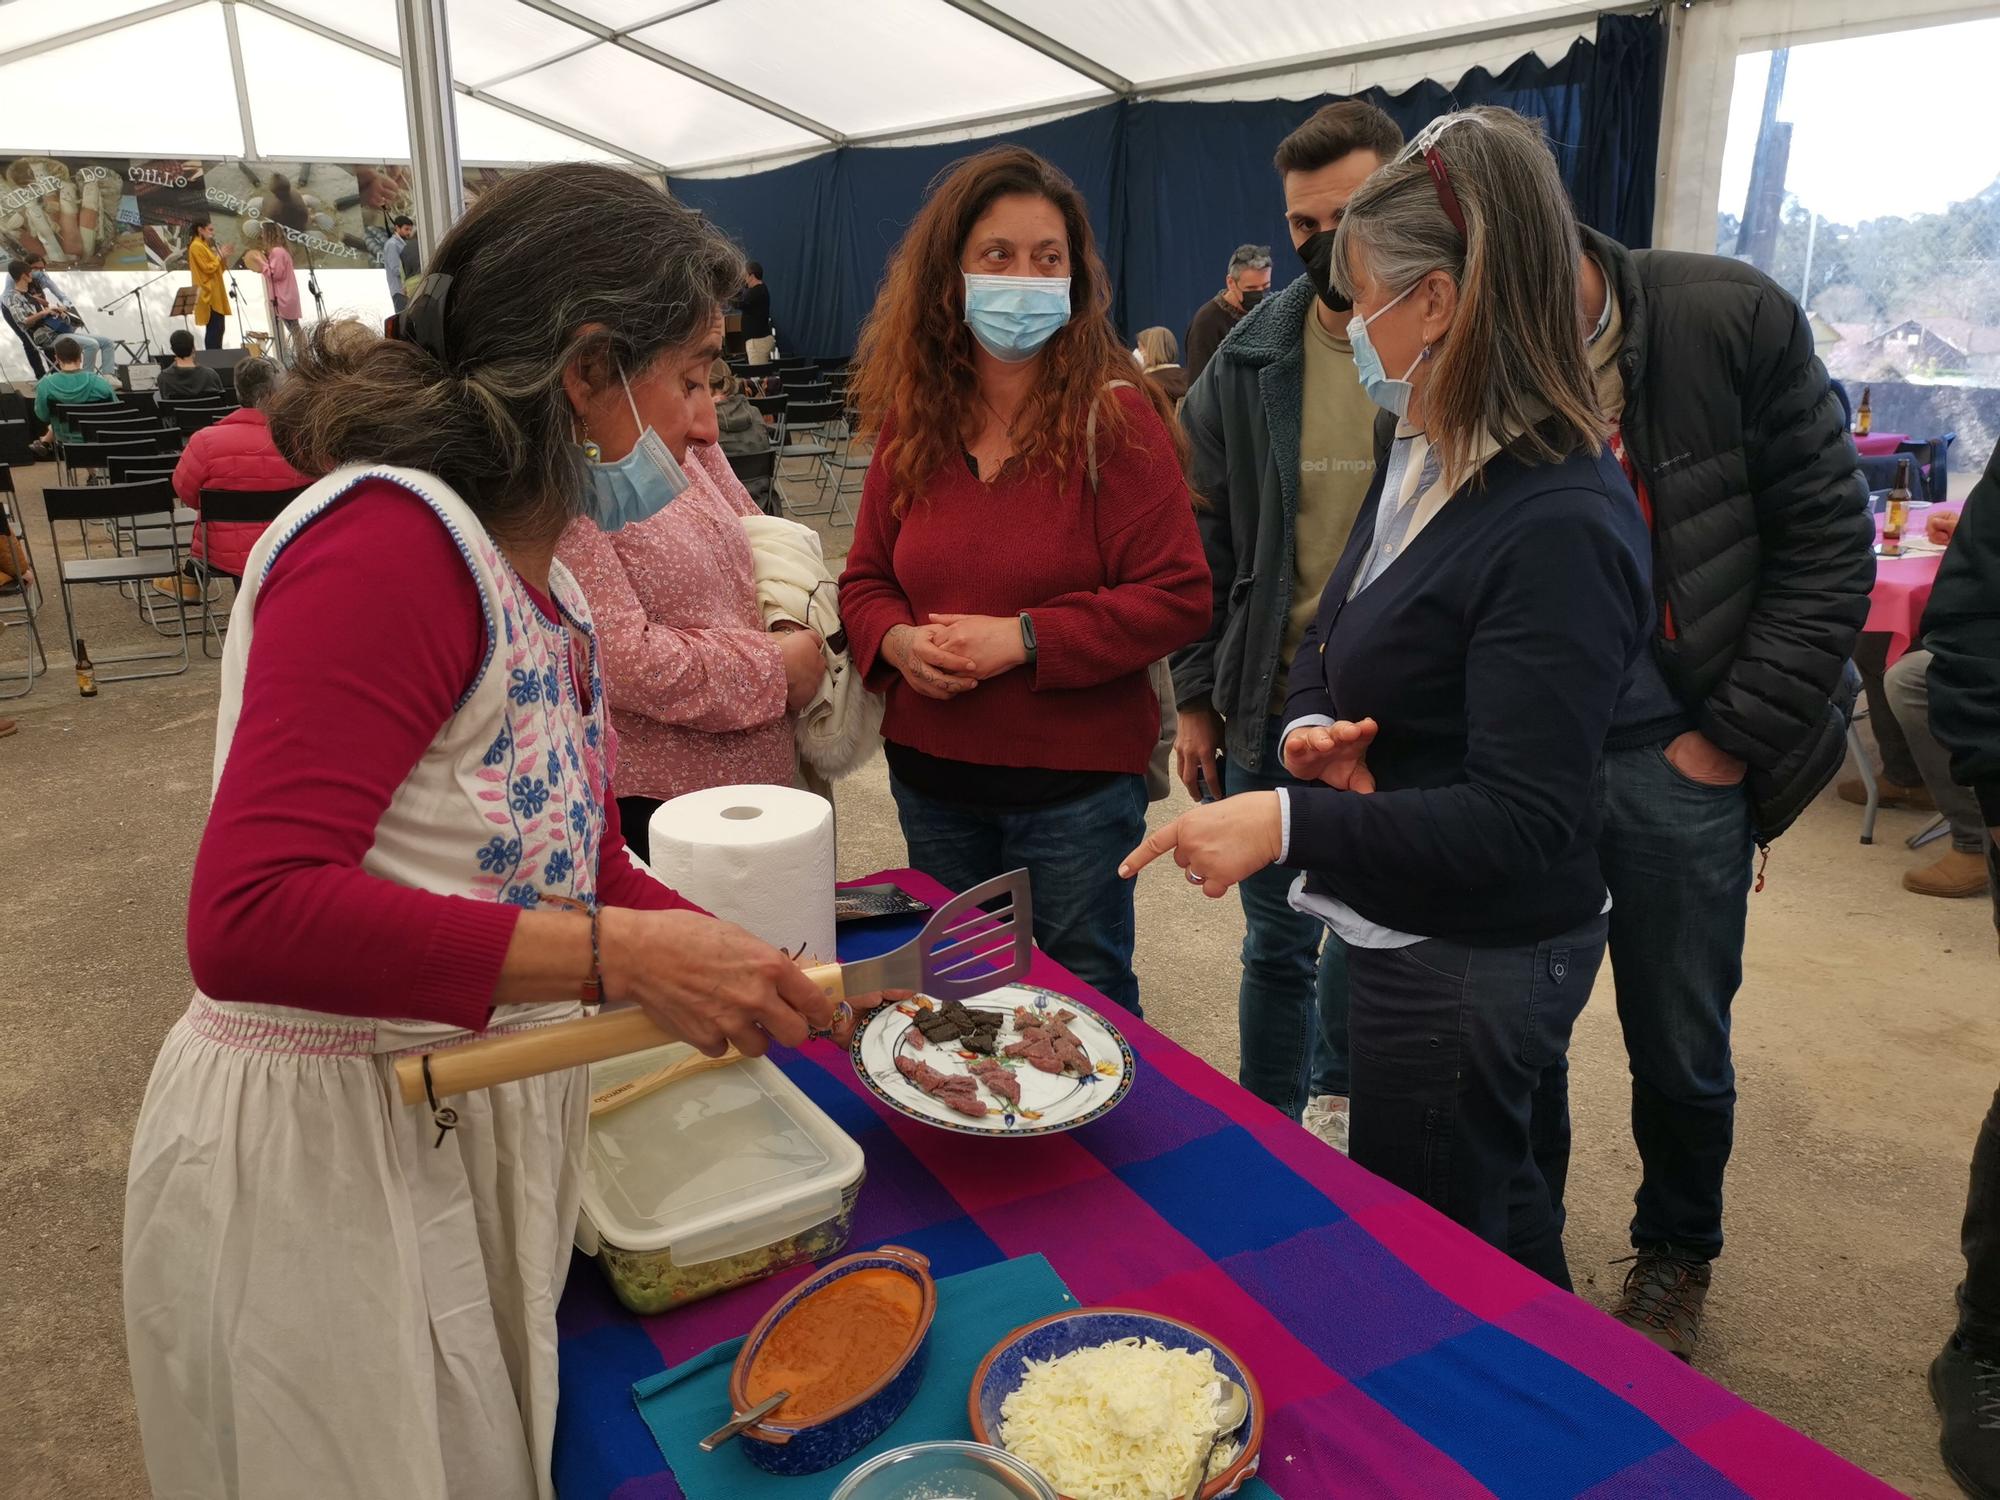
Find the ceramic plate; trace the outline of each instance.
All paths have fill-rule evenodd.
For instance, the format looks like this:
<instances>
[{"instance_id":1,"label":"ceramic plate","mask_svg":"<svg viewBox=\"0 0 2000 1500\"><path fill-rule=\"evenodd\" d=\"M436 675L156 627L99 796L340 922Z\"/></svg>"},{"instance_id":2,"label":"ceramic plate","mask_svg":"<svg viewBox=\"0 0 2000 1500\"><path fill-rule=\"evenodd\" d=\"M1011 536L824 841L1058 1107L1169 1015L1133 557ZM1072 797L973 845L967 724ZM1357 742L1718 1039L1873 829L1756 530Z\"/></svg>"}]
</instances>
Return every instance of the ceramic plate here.
<instances>
[{"instance_id":1,"label":"ceramic plate","mask_svg":"<svg viewBox=\"0 0 2000 1500\"><path fill-rule=\"evenodd\" d=\"M852 1042L851 1053L856 1072L872 1093L898 1112L939 1128L975 1135L1043 1135L1069 1130L1104 1115L1129 1092L1135 1070L1134 1054L1113 1024L1076 1000L1040 987L1009 985L964 1003L970 1011L994 1011L1006 1019L998 1041L1002 1051L1020 1036L1012 1014L1016 1007L1048 1013L1066 1009L1074 1014L1068 1024L1094 1067L1085 1078L1048 1073L1017 1059L998 1058L1020 1085L1020 1104L1013 1105L980 1084L977 1097L989 1107L985 1117L964 1116L930 1095L897 1067L899 1056L946 1074L971 1076L967 1057L953 1044L928 1044L916 1026L914 1005L884 1007L873 1014Z\"/></svg>"}]
</instances>

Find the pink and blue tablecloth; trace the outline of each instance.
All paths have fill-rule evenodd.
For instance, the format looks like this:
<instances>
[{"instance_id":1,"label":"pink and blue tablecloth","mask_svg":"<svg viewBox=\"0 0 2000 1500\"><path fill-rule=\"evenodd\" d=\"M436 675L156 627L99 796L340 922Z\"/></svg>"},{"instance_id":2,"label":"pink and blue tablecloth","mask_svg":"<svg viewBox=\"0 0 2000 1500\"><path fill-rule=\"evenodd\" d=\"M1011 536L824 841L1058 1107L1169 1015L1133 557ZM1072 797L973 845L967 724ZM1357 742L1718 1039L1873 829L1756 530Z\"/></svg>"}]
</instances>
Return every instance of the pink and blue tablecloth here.
<instances>
[{"instance_id":1,"label":"pink and blue tablecloth","mask_svg":"<svg viewBox=\"0 0 2000 1500\"><path fill-rule=\"evenodd\" d=\"M1145 1023L1129 1017L1039 953L1029 981L1076 997L1115 1018L1138 1055L1137 1080L1125 1103L1104 1118L1063 1136L993 1142L935 1130L890 1113L866 1095L843 1052L821 1042L779 1058L786 1072L865 1149L868 1172L854 1220L852 1249L894 1242L922 1250L940 1276L1039 1251L1084 1303L1134 1306L1179 1317L1207 1330L1251 1364L1271 1408L1260 1474L1286 1500L1356 1495L1731 1500L1744 1496L1889 1496L1896 1493L1342 1157ZM597 1267L578 1257L560 1311L561 1395L554 1474L561 1500L677 1500L682 1494L632 1401L632 1384L747 1330L780 1293L808 1274L797 1270L656 1318L637 1318L617 1304ZM880 952L914 935L916 923L843 933L844 959ZM882 875L932 903L948 894L914 871ZM810 1480L798 1481L801 1500L822 1500Z\"/></svg>"}]
</instances>

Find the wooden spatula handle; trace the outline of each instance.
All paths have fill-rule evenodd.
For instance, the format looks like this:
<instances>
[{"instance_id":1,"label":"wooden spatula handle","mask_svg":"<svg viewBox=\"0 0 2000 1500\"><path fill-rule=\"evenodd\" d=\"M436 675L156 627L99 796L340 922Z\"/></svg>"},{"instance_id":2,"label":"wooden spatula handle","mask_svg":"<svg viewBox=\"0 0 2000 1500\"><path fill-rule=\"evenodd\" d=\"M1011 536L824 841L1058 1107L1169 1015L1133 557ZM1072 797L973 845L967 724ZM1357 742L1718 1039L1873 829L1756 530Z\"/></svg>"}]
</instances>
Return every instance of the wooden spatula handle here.
<instances>
[{"instance_id":1,"label":"wooden spatula handle","mask_svg":"<svg viewBox=\"0 0 2000 1500\"><path fill-rule=\"evenodd\" d=\"M439 1098L604 1060L681 1040L655 1023L645 1011L631 1007L401 1058L395 1064L401 1098L407 1105L424 1101L426 1094L423 1069L425 1055L429 1057L432 1092Z\"/></svg>"},{"instance_id":2,"label":"wooden spatula handle","mask_svg":"<svg viewBox=\"0 0 2000 1500\"><path fill-rule=\"evenodd\" d=\"M846 998L844 986L842 966L838 963L804 966L801 971L805 977L819 988L825 997L837 1004Z\"/></svg>"}]
</instances>

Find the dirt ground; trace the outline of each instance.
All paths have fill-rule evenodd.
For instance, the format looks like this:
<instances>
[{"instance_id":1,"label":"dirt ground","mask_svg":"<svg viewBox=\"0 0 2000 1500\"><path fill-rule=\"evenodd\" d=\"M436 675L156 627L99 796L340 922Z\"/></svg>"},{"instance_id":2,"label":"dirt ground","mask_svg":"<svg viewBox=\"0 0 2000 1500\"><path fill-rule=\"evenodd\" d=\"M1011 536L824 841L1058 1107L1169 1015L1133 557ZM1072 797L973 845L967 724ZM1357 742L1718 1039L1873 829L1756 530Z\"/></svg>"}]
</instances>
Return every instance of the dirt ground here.
<instances>
[{"instance_id":1,"label":"dirt ground","mask_svg":"<svg viewBox=\"0 0 2000 1500\"><path fill-rule=\"evenodd\" d=\"M1950 1324L1958 1226L1971 1144L2000 1071L2000 963L1986 903L1910 897L1897 881L1916 856L1901 844L1921 820L1885 812L1874 847L1857 844L1858 812L1826 794L1774 851L1766 890L1753 898L1746 981L1735 1012L1740 1107L1723 1258L1718 1264L1700 1366L1717 1380L1903 1490L1931 1498L1955 1494L1939 1463L1923 1372ZM41 614L55 663L30 696L0 707L21 729L0 743L11 861L0 899L0 1109L9 1147L0 1157L0 1496L118 1500L146 1493L123 1353L119 1284L122 1191L130 1131L158 1043L189 997L182 935L188 877L208 794L217 667L199 656L187 675L75 694L56 600ZM1603 1305L1615 1294L1637 1164L1626 1125L1628 1087L1607 972L1582 1019L1571 1057L1577 1150L1571 1176L1569 1252L1583 1295ZM1240 908L1202 899L1167 870L1148 872L1140 885L1138 965L1150 1018L1226 1072L1234 1072ZM843 876L904 863L880 762L840 787ZM79 626L99 660L143 642L130 606L96 589ZM48 546L37 499L46 468L17 470L37 547ZM0 631L0 674L19 662L25 631Z\"/></svg>"}]
</instances>

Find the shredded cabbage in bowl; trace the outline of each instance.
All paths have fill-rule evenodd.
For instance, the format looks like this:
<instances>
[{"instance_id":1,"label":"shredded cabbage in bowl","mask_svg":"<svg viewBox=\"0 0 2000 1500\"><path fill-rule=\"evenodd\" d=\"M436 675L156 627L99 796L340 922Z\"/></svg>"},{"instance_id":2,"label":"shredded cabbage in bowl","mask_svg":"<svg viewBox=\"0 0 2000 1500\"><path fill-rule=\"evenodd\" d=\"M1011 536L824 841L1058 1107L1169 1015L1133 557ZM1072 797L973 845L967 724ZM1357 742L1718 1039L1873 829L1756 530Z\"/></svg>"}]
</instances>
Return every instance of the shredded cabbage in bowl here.
<instances>
[{"instance_id":1,"label":"shredded cabbage in bowl","mask_svg":"<svg viewBox=\"0 0 2000 1500\"><path fill-rule=\"evenodd\" d=\"M1177 1350L1150 1338L1129 1337L1070 1352L1047 1361L1025 1360L1022 1381L1002 1402L1000 1439L1005 1449L1038 1468L1059 1492L1076 1500L1153 1500L1181 1494L1195 1464L1217 1435L1221 1378L1210 1350ZM1237 1444L1218 1445L1206 1473L1211 1478L1235 1460Z\"/></svg>"}]
</instances>

